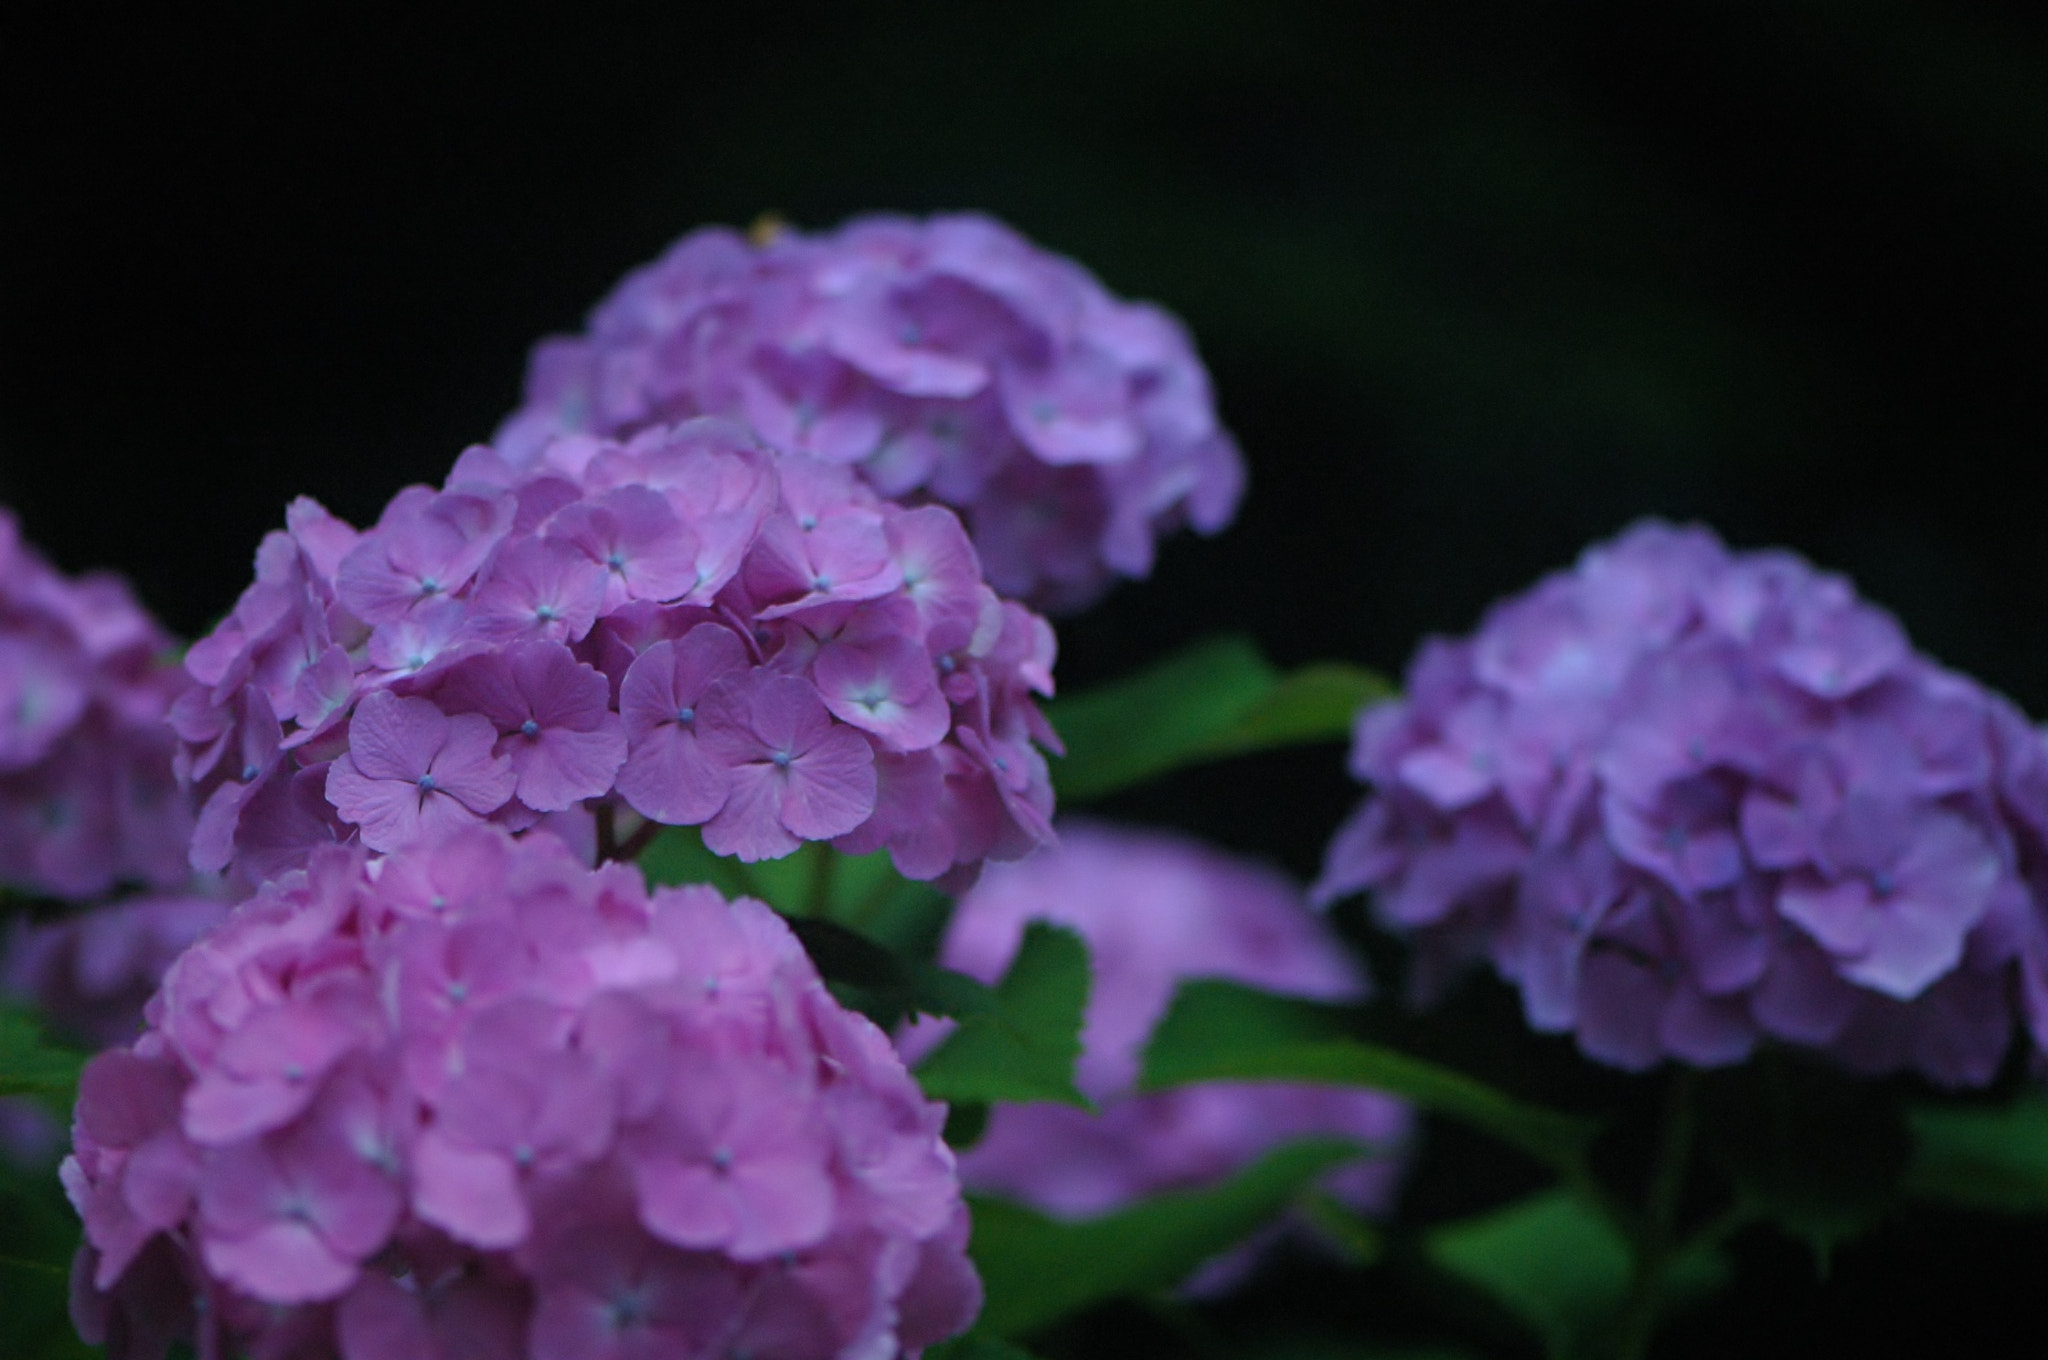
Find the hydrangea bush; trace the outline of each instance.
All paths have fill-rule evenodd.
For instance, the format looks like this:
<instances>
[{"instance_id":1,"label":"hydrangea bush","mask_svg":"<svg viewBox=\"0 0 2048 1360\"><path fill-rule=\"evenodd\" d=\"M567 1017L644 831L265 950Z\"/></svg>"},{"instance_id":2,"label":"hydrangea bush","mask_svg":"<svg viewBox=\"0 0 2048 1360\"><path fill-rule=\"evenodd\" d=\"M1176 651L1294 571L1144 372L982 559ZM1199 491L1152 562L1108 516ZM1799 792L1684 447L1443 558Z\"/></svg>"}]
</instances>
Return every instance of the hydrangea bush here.
<instances>
[{"instance_id":1,"label":"hydrangea bush","mask_svg":"<svg viewBox=\"0 0 2048 1360\"><path fill-rule=\"evenodd\" d=\"M553 837L514 842L499 828L476 827L429 835L379 860L336 846L266 886L168 972L140 1042L93 1059L80 1082L76 1153L62 1174L87 1226L87 1331L131 1354L133 1338L196 1334L201 1353L566 1357L729 1354L785 1357L912 1353L967 1326L979 1304L953 1159L939 1135L943 1112L923 1099L879 1029L831 999L790 931L761 903L695 887L649 891L629 867L593 873Z\"/></svg>"},{"instance_id":2,"label":"hydrangea bush","mask_svg":"<svg viewBox=\"0 0 2048 1360\"><path fill-rule=\"evenodd\" d=\"M1015 1359L1198 1342L1204 1354L1279 1354L1203 1297L1313 1267L1348 1301L1404 1291L1456 1341L1519 1325L1551 1356L1642 1357L1675 1311L1729 1276L1728 1240L1765 1224L1828 1250L1907 1202L2048 1212L2048 746L2011 703L1915 652L1894 619L1789 552L1732 552L1707 530L1645 523L1490 611L1473 636L1424 644L1403 691L1343 661L1281 671L1241 640L1205 643L1122 680L1053 701L1054 632L1035 609L1075 609L1150 567L1160 534L1229 520L1243 472L1180 327L984 217L693 233L598 306L587 334L536 349L524 406L435 486L406 487L362 530L302 498L257 549L254 582L184 658L113 577L62 577L0 516L0 887L8 894L0 1100L73 1111L72 1154L57 1177L0 1167L0 1352L71 1354L46 1326L71 1258L70 1322L117 1360L160 1360L183 1342L204 1360ZM1197 763L1349 736L1366 800L1336 830L1313 898L1233 853L1052 815ZM1506 980L1523 1020L1498 1012L1473 963ZM1324 1255L1268 1251L1307 1222ZM1367 995L1363 952L1403 984ZM17 1153L36 1131L0 1104Z\"/></svg>"},{"instance_id":3,"label":"hydrangea bush","mask_svg":"<svg viewBox=\"0 0 2048 1360\"><path fill-rule=\"evenodd\" d=\"M192 862L258 883L300 862L313 845L356 837L372 850L395 850L427 830L491 820L519 832L551 818L573 837L579 816L698 827L714 852L750 861L783 856L806 840L829 840L854 854L884 848L907 876L970 878L984 858L1015 858L1050 838L1051 791L1039 744L1056 745L1033 700L1052 691L1053 633L1042 619L991 591L956 517L941 507L907 509L881 499L846 470L796 452L771 452L737 425L706 419L650 429L622 443L587 437L557 439L520 466L484 446L465 453L442 488L408 487L360 534L304 499L262 546L254 585L186 661L196 683L175 712L182 769L201 803Z\"/></svg>"},{"instance_id":4,"label":"hydrangea bush","mask_svg":"<svg viewBox=\"0 0 2048 1360\"><path fill-rule=\"evenodd\" d=\"M1740 1062L1766 1040L1820 1050L1865 1073L1913 1070L1944 1086L1982 1086L1996 1074L2023 1017L2037 1042L2047 1038L2048 747L2012 704L1914 652L1892 616L1858 599L1848 583L1783 552L1732 554L1707 531L1646 523L1491 611L1471 638L1427 643L1410 670L1405 698L1361 713L1351 767L1375 792L1339 832L1316 894L1325 899L1371 887L1383 921L1412 935L1431 973L1480 957L1519 988L1532 1027L1573 1033L1589 1057L1637 1070L1667 1058L1705 1067Z\"/></svg>"},{"instance_id":5,"label":"hydrangea bush","mask_svg":"<svg viewBox=\"0 0 2048 1360\"><path fill-rule=\"evenodd\" d=\"M1115 299L1080 265L1039 249L991 218L958 213L922 220L876 215L815 235L770 224L752 241L726 229L698 230L628 277L593 312L585 335L545 340L533 354L523 406L502 425L496 441L515 462L533 457L548 436L570 431L619 436L684 416L713 414L745 419L776 445L855 469L881 494L906 503L942 503L959 511L998 590L1041 606L1071 611L1095 600L1114 579L1149 575L1159 535L1186 524L1212 534L1232 519L1245 482L1241 457L1216 415L1206 375L1180 323L1156 307Z\"/></svg>"}]
</instances>

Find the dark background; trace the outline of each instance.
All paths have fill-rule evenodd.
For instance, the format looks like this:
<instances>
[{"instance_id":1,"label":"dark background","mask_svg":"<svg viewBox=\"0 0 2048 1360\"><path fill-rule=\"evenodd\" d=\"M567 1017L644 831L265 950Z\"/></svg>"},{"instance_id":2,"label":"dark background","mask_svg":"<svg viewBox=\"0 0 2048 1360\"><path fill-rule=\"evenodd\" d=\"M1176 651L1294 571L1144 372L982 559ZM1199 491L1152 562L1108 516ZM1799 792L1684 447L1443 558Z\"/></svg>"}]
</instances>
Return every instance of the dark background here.
<instances>
[{"instance_id":1,"label":"dark background","mask_svg":"<svg viewBox=\"0 0 2048 1360\"><path fill-rule=\"evenodd\" d=\"M572 326L615 278L691 226L776 212L811 227L866 209L984 208L1191 322L1253 473L1240 524L1215 541L1170 544L1154 579L1061 626L1064 683L1082 686L1215 629L1249 630L1283 662L1337 655L1397 670L1424 631L1468 629L1483 606L1645 512L1707 520L1739 545L1785 544L1851 574L1932 652L2048 714L2048 563L2033 469L2044 453L2044 247L2048 223L2048 5L1824 0L1449 4L1052 0L1002 9L953 4L496 8L489 24L350 5L141 18L106 7L11 5L0 31L0 494L64 567L118 566L177 631L202 632L247 580L255 542L301 491L361 524L404 482L436 479L514 403L529 342ZM1962 1319L2017 1320L2048 1258L2041 1231L1917 1216L1841 1252L1825 1285L1800 1253L1748 1235L1740 1291L1676 1334L1671 1353L1883 1343L1895 1354L1951 1348ZM1124 805L1311 869L1352 792L1326 749L1200 772ZM1331 1312L1373 1318L1372 1290ZM1395 1333L1429 1321L1387 1304Z\"/></svg>"}]
</instances>

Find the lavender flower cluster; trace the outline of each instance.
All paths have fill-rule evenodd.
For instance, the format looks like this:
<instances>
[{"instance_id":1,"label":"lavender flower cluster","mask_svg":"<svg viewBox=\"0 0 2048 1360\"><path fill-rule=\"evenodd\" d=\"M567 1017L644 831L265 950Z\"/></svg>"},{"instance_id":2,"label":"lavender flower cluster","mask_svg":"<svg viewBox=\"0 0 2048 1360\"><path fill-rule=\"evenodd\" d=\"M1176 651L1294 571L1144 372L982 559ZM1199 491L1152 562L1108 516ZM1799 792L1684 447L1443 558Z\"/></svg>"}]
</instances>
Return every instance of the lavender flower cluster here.
<instances>
[{"instance_id":1,"label":"lavender flower cluster","mask_svg":"<svg viewBox=\"0 0 2048 1360\"><path fill-rule=\"evenodd\" d=\"M952 214L923 221L876 215L817 236L776 228L756 246L730 230L698 230L628 278L592 312L587 335L543 341L532 358L524 405L499 430L498 447L517 462L563 431L617 436L690 415L743 417L772 444L853 466L885 497L950 505L962 515L997 590L1047 609L1074 610L1096 598L1116 578L1148 575L1159 535L1186 524L1210 534L1232 519L1245 482L1241 456L1218 422L1206 375L1182 326L1159 308L1117 300L1075 262L1046 253L988 217Z\"/></svg>"},{"instance_id":2,"label":"lavender flower cluster","mask_svg":"<svg viewBox=\"0 0 2048 1360\"><path fill-rule=\"evenodd\" d=\"M1063 822L1059 844L1018 863L994 868L959 903L942 946L943 963L989 982L1005 972L1030 921L1070 926L1087 941L1094 970L1076 1082L1098 1111L1051 1104L1002 1105L991 1111L984 1136L960 1161L969 1187L1010 1197L1058 1216L1079 1218L1110 1212L1150 1194L1217 1183L1285 1141L1312 1136L1352 1137L1376 1152L1336 1173L1328 1186L1342 1201L1367 1212L1388 1208L1413 1120L1406 1103L1375 1091L1312 1085L1208 1083L1143 1095L1135 1093L1143 1047L1182 981L1216 976L1290 995L1333 1001L1358 1000L1366 988L1355 962L1307 907L1298 888L1276 871L1175 835ZM1234 1280L1250 1258L1241 1253L1205 1268L1195 1284L1216 1286ZM905 1035L911 1052L935 1043L946 1023L925 1021Z\"/></svg>"},{"instance_id":3,"label":"lavender flower cluster","mask_svg":"<svg viewBox=\"0 0 2048 1360\"><path fill-rule=\"evenodd\" d=\"M699 887L649 892L629 865L592 872L553 838L513 841L502 829L475 826L369 861L360 847L328 848L262 891L170 969L142 1040L87 1065L64 1182L87 1225L80 1316L116 1359L159 1355L167 1338L192 1337L201 1354L337 1355L347 1360L456 1355L492 1360L743 1354L766 1360L908 1354L966 1328L981 1303L941 1107L926 1103L881 1032L831 999L793 936L764 905Z\"/></svg>"},{"instance_id":4,"label":"lavender flower cluster","mask_svg":"<svg viewBox=\"0 0 2048 1360\"><path fill-rule=\"evenodd\" d=\"M0 884L32 895L73 900L97 897L126 882L171 888L190 877L183 860L192 820L171 773L172 738L162 721L184 682L171 656L175 645L117 578L103 573L68 579L23 541L12 515L0 508Z\"/></svg>"},{"instance_id":5,"label":"lavender flower cluster","mask_svg":"<svg viewBox=\"0 0 2048 1360\"><path fill-rule=\"evenodd\" d=\"M1489 613L1473 637L1426 643L1409 672L1407 697L1360 715L1351 767L1374 791L1334 840L1315 896L1324 901L1370 888L1384 922L1412 935L1428 971L1483 957L1518 988L1535 1029L1571 1033L1590 1057L1635 1070L1667 1058L1707 1066L1739 1062L1766 1039L1824 1052L1865 1073L1913 1070L1944 1086L1982 1085L1997 1072L2020 1018L2048 1042L2048 747L2012 704L1914 652L1894 619L1857 598L1848 583L1783 552L1731 553L1706 530L1645 523Z\"/></svg>"},{"instance_id":6,"label":"lavender flower cluster","mask_svg":"<svg viewBox=\"0 0 2048 1360\"><path fill-rule=\"evenodd\" d=\"M602 803L659 824L698 825L712 850L751 861L788 854L803 840L828 840L852 854L886 848L906 876L970 878L984 858L1016 858L1051 838L1048 769L1034 742L1056 745L1032 699L1052 691L1053 634L1044 620L992 593L957 518L941 507L906 509L879 498L843 467L764 449L737 425L703 419L649 429L622 443L581 436L554 440L517 466L485 446L465 453L443 488L409 487L361 534L302 499L260 550L256 579L227 619L186 658L197 684L174 712L182 771L202 800L192 862L258 883L298 864L314 844L357 836L372 850L392 850L433 829L490 819L517 831Z\"/></svg>"}]
</instances>

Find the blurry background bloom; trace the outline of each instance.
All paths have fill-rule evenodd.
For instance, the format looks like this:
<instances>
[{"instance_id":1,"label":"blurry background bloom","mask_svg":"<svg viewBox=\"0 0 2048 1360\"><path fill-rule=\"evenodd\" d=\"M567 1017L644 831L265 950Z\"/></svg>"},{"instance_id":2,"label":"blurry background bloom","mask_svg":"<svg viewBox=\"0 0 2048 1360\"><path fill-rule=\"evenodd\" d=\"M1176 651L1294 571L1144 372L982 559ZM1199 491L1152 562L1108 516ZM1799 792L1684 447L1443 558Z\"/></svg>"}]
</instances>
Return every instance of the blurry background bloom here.
<instances>
[{"instance_id":1,"label":"blurry background bloom","mask_svg":"<svg viewBox=\"0 0 2048 1360\"><path fill-rule=\"evenodd\" d=\"M1646 521L1492 608L1469 637L1427 639L1408 671L1406 696L1360 715L1351 768L1373 791L1335 837L1315 895L1326 902L1369 888L1381 923L1415 938L1423 990L1440 993L1461 964L1485 960L1517 989L1534 1029L1570 1033L1590 1058L1638 1071L1670 1059L1698 1067L1732 1066L1770 1042L1814 1049L1867 1076L1911 1070L1948 1089L1990 1083L2024 1024L2031 1047L2048 1038L2048 742L2009 702L1914 651L1894 620L1842 580L1784 552L1729 553L1709 531Z\"/></svg>"},{"instance_id":2,"label":"blurry background bloom","mask_svg":"<svg viewBox=\"0 0 2048 1360\"><path fill-rule=\"evenodd\" d=\"M1010 1198L1063 1218L1103 1215L1151 1194L1214 1185L1287 1140L1308 1137L1350 1138L1367 1151L1361 1160L1333 1172L1325 1188L1353 1210L1380 1215L1390 1210L1413 1118L1405 1102L1373 1091L1312 1085L1212 1083L1141 1095L1136 1089L1144 1045L1181 983L1217 977L1292 996L1335 1002L1362 1000L1367 982L1334 933L1310 911L1298 886L1264 864L1219 852L1184 836L1068 820L1057 845L1011 865L993 867L956 908L941 951L941 963L990 982L1006 972L1030 922L1043 921L1074 929L1088 946L1093 971L1076 1082L1097 1111L1047 1103L995 1107L981 1138L961 1159L968 1188ZM1202 1269L1191 1284L1202 1293L1236 1282L1253 1263L1254 1253L1241 1250ZM922 1054L951 1023L927 1020L906 1035L906 1050Z\"/></svg>"}]
</instances>

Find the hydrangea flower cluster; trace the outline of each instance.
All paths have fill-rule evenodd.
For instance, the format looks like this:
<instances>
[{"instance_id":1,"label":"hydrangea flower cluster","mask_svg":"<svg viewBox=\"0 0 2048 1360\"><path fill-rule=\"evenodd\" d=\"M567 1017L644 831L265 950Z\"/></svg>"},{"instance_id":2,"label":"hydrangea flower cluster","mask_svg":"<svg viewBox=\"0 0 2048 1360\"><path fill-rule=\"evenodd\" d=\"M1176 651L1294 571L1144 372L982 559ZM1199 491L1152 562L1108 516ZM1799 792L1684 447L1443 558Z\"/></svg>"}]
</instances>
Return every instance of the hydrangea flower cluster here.
<instances>
[{"instance_id":1,"label":"hydrangea flower cluster","mask_svg":"<svg viewBox=\"0 0 2048 1360\"><path fill-rule=\"evenodd\" d=\"M329 847L261 891L170 969L141 1040L93 1059L83 1077L66 1186L87 1225L77 1308L84 1333L111 1342L114 1359L159 1354L166 1339L195 1336L198 1352L385 1360L459 1354L481 1360L733 1355L778 1360L907 1355L965 1328L979 1307L979 1285L964 1253L966 1220L940 1107L924 1100L881 1031L832 1000L792 934L763 904L698 887L649 891L631 866L583 867L562 842L475 826L372 861L360 847Z\"/></svg>"},{"instance_id":2,"label":"hydrangea flower cluster","mask_svg":"<svg viewBox=\"0 0 2048 1360\"><path fill-rule=\"evenodd\" d=\"M1765 1039L1822 1051L1867 1074L1912 1070L1948 1087L1981 1084L1993 1077L2011 1043L2017 998L2036 1038L2048 1040L2048 961L2041 908L2048 881L2048 756L2041 736L2010 703L1914 652L1892 616L1859 600L1848 583L1784 552L1732 553L1707 531L1650 522L1490 611L1473 637L1427 642L1409 671L1407 697L1360 715L1351 767L1374 791L1334 840L1316 895L1323 902L1369 887L1385 923L1413 935L1427 974L1478 956L1520 988L1529 1023L1543 1032L1572 1032L1588 1056L1632 1070L1669 1058L1704 1067L1739 1062Z\"/></svg>"},{"instance_id":3,"label":"hydrangea flower cluster","mask_svg":"<svg viewBox=\"0 0 2048 1360\"><path fill-rule=\"evenodd\" d=\"M14 516L0 508L0 884L33 895L75 900L99 896L124 883L174 887L190 877L184 861L192 817L172 775L172 738L162 722L184 679L169 657L175 645L117 577L103 573L68 579L21 539Z\"/></svg>"},{"instance_id":4,"label":"hydrangea flower cluster","mask_svg":"<svg viewBox=\"0 0 2048 1360\"><path fill-rule=\"evenodd\" d=\"M443 489L409 487L362 533L302 499L261 546L255 584L186 661L198 684L175 711L183 772L203 799L192 863L259 882L300 862L313 844L350 837L387 851L434 829L489 820L520 830L601 804L659 824L698 825L710 849L750 861L780 856L813 839L859 854L885 847L906 876L970 878L984 858L1017 858L1050 838L1051 784L1036 742L1057 745L1032 696L1051 693L1054 638L1045 620L991 592L960 522L943 507L904 508L880 499L844 467L764 449L738 425L707 419L651 428L623 443L578 436L554 441L519 466L481 445L462 456Z\"/></svg>"},{"instance_id":5,"label":"hydrangea flower cluster","mask_svg":"<svg viewBox=\"0 0 2048 1360\"><path fill-rule=\"evenodd\" d=\"M1076 1081L1098 1113L1052 1104L1002 1105L992 1109L983 1138L961 1157L961 1175L971 1188L1017 1199L1060 1217L1094 1217L1155 1193L1216 1183L1286 1141L1311 1136L1347 1136L1384 1151L1339 1170L1328 1188L1361 1211L1388 1207L1413 1119L1406 1103L1376 1091L1308 1085L1212 1083L1134 1095L1143 1048L1181 981L1217 976L1287 994L1333 1001L1357 1000L1365 990L1357 965L1304 903L1300 890L1276 871L1175 835L1063 821L1059 844L1018 863L992 869L959 903L942 946L942 963L989 982L1005 973L1030 921L1048 921L1073 928L1089 946L1094 972ZM934 1044L950 1023L926 1020L912 1028L904 1043L914 1051ZM1204 1269L1196 1283L1220 1285L1236 1277L1246 1258Z\"/></svg>"},{"instance_id":6,"label":"hydrangea flower cluster","mask_svg":"<svg viewBox=\"0 0 2048 1360\"><path fill-rule=\"evenodd\" d=\"M952 505L967 523L996 589L1044 608L1072 610L1093 600L1116 578L1148 575L1158 536L1186 524L1210 534L1232 519L1245 482L1241 456L1218 422L1206 375L1181 324L1157 307L1118 300L1076 262L1044 252L991 218L962 214L930 218L864 217L823 235L774 228L756 244L727 229L697 230L627 279L592 312L587 335L546 340L533 353L523 406L499 430L498 447L517 461L563 431L617 436L688 415L744 418L772 443L859 470L885 497Z\"/></svg>"}]
</instances>

